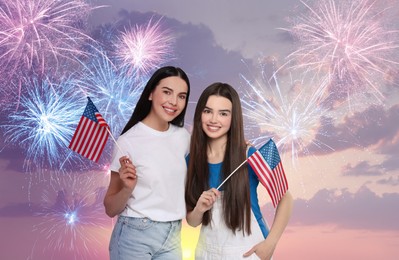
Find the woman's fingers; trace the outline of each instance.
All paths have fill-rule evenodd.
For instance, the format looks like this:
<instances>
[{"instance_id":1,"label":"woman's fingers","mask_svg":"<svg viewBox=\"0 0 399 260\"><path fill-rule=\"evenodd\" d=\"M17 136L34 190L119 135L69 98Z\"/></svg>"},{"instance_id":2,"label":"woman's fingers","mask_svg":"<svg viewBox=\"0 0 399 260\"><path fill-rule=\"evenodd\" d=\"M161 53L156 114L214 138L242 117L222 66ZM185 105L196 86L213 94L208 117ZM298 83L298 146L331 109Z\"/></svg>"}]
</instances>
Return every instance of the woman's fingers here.
<instances>
[{"instance_id":1,"label":"woman's fingers","mask_svg":"<svg viewBox=\"0 0 399 260\"><path fill-rule=\"evenodd\" d=\"M201 196L202 197L202 201L208 206L209 206L213 205L216 201L218 195L213 191L211 190L207 190L209 191L204 191Z\"/></svg>"},{"instance_id":2,"label":"woman's fingers","mask_svg":"<svg viewBox=\"0 0 399 260\"><path fill-rule=\"evenodd\" d=\"M129 157L127 156L123 156L119 158L120 165L123 166L125 165L132 164L132 163Z\"/></svg>"},{"instance_id":3,"label":"woman's fingers","mask_svg":"<svg viewBox=\"0 0 399 260\"><path fill-rule=\"evenodd\" d=\"M216 197L220 196L220 191L215 188L211 188L209 191L213 193Z\"/></svg>"},{"instance_id":4,"label":"woman's fingers","mask_svg":"<svg viewBox=\"0 0 399 260\"><path fill-rule=\"evenodd\" d=\"M134 179L137 178L135 166L132 163L128 156L123 156L119 158L119 160L121 167L119 170L120 175L121 179L130 178Z\"/></svg>"},{"instance_id":5,"label":"woman's fingers","mask_svg":"<svg viewBox=\"0 0 399 260\"><path fill-rule=\"evenodd\" d=\"M136 170L134 166L131 164L126 164L126 165L121 167L119 170L120 175L121 179L128 178L133 178L133 179L137 178Z\"/></svg>"}]
</instances>

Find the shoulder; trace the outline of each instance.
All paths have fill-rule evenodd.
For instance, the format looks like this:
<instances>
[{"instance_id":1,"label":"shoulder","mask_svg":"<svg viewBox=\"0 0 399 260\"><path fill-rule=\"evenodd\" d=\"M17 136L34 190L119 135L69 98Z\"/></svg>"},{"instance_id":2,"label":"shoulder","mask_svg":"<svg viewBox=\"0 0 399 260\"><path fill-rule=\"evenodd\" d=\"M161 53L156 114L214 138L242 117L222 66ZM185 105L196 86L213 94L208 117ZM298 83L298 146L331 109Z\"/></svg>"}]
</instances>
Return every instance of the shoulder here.
<instances>
[{"instance_id":1,"label":"shoulder","mask_svg":"<svg viewBox=\"0 0 399 260\"><path fill-rule=\"evenodd\" d=\"M138 131L139 132L143 130L140 130L139 123L138 123L132 127L124 133L121 135L120 135L118 139L122 139L122 140L127 138L131 138L130 137L135 135Z\"/></svg>"},{"instance_id":2,"label":"shoulder","mask_svg":"<svg viewBox=\"0 0 399 260\"><path fill-rule=\"evenodd\" d=\"M172 131L174 134L178 134L186 138L190 138L190 134L186 128L184 127L179 127L171 124L170 128L171 127L172 127Z\"/></svg>"},{"instance_id":3,"label":"shoulder","mask_svg":"<svg viewBox=\"0 0 399 260\"><path fill-rule=\"evenodd\" d=\"M188 130L183 126L181 127L171 124L170 123L170 127L171 127L173 131L182 132L182 133L184 132L188 134L189 134Z\"/></svg>"},{"instance_id":4,"label":"shoulder","mask_svg":"<svg viewBox=\"0 0 399 260\"><path fill-rule=\"evenodd\" d=\"M254 153L255 153L257 149L253 146L247 146L247 157L249 157Z\"/></svg>"}]
</instances>

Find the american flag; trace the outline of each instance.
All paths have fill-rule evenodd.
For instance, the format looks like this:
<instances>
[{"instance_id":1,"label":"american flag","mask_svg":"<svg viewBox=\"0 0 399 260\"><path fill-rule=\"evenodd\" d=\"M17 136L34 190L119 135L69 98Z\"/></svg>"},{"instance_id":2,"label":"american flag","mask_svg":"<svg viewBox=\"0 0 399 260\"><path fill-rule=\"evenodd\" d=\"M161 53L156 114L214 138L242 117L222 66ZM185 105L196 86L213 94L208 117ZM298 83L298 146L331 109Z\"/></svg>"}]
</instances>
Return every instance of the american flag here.
<instances>
[{"instance_id":1,"label":"american flag","mask_svg":"<svg viewBox=\"0 0 399 260\"><path fill-rule=\"evenodd\" d=\"M110 128L95 106L88 96L88 102L83 114L80 120L76 130L72 139L69 145L69 148L83 156L87 158L96 162L98 161L103 151L109 135L108 129Z\"/></svg>"},{"instance_id":2,"label":"american flag","mask_svg":"<svg viewBox=\"0 0 399 260\"><path fill-rule=\"evenodd\" d=\"M271 138L270 140L248 158L248 162L257 175L261 183L265 187L269 194L271 198L273 206L276 207L281 199L284 195L288 189L288 184L278 150L275 144Z\"/></svg>"}]
</instances>

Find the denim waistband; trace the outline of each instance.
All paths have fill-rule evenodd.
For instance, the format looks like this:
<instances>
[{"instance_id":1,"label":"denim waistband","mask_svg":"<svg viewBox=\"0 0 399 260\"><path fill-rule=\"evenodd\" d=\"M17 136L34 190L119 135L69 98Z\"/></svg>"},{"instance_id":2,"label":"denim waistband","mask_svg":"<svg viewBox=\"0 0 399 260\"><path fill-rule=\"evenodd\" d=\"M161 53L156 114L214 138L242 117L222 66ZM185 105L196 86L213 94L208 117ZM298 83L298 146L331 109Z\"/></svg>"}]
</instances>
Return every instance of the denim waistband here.
<instances>
[{"instance_id":1,"label":"denim waistband","mask_svg":"<svg viewBox=\"0 0 399 260\"><path fill-rule=\"evenodd\" d=\"M118 222L122 222L127 223L134 221L140 221L144 223L148 223L146 222L152 223L169 224L175 225L176 224L180 224L182 220L166 221L155 221L145 217L141 218L133 217L124 216L120 215L118 218Z\"/></svg>"}]
</instances>

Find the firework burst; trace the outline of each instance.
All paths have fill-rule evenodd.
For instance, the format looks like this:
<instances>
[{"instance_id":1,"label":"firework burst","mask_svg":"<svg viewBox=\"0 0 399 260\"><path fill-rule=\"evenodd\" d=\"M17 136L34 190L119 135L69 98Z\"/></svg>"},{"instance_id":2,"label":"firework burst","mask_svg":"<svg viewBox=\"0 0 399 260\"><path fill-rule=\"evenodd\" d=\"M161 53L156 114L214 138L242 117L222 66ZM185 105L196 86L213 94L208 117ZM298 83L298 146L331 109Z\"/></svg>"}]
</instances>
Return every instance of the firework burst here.
<instances>
[{"instance_id":1,"label":"firework burst","mask_svg":"<svg viewBox=\"0 0 399 260\"><path fill-rule=\"evenodd\" d=\"M44 187L41 192L40 212L36 215L43 221L33 227L33 231L37 233L38 238L32 249L33 255L39 254L46 255L46 254L70 256L70 259L94 259L98 253L98 248L102 246L105 241L107 233L106 229L111 227L111 220L105 215L102 202L103 197L105 194L105 186L104 179L97 174L88 172L84 175L68 174L52 174L51 179L39 184ZM40 251L35 249L40 247Z\"/></svg>"},{"instance_id":2,"label":"firework burst","mask_svg":"<svg viewBox=\"0 0 399 260\"><path fill-rule=\"evenodd\" d=\"M90 59L87 63L81 63L83 68L80 74L75 77L75 84L80 87L85 94L91 97L96 106L101 114L107 122L111 129L111 131L114 135L118 135L121 131L123 126L127 123L141 94L143 87L143 83L146 78L142 77L128 76L126 71L122 69L118 70L114 64L108 58L105 53L101 53L95 57L97 58Z\"/></svg>"},{"instance_id":3,"label":"firework burst","mask_svg":"<svg viewBox=\"0 0 399 260\"><path fill-rule=\"evenodd\" d=\"M40 82L35 79L27 79L24 84L28 90L27 93L21 96L21 104L19 110L10 112L8 118L8 123L1 126L4 130L5 142L9 144L17 144L26 151L25 168L29 170L33 167L42 168L47 168L47 166L59 168L66 162L77 158L71 151L67 148L82 112L78 102L79 98L85 98L82 94L79 95L71 81L65 81L60 84L55 84L47 80Z\"/></svg>"},{"instance_id":4,"label":"firework burst","mask_svg":"<svg viewBox=\"0 0 399 260\"><path fill-rule=\"evenodd\" d=\"M33 73L37 75L56 75L59 67L75 60L75 58L86 54L83 50L84 43L93 41L90 37L83 32L83 27L92 8L82 0L37 0L33 1L19 0L5 0L0 2L0 74L3 79L14 80L21 77L20 72L27 74Z\"/></svg>"},{"instance_id":5,"label":"firework burst","mask_svg":"<svg viewBox=\"0 0 399 260\"><path fill-rule=\"evenodd\" d=\"M115 56L121 66L128 69L128 73L135 75L148 75L152 70L173 59L172 52L172 47L174 42L174 38L168 30L162 30L160 23L161 19L155 22L151 20L145 25L137 25L134 27L125 31L117 40L115 44L116 53Z\"/></svg>"},{"instance_id":6,"label":"firework burst","mask_svg":"<svg viewBox=\"0 0 399 260\"><path fill-rule=\"evenodd\" d=\"M325 86L326 82L317 83L314 79L310 79L304 75L296 79L290 78L288 83L278 80L277 75L274 73L271 80L266 74L261 63L261 71L260 76L256 79L248 79L244 74L239 75L244 82L243 93L241 97L244 118L246 122L245 129L249 139L254 145L259 145L265 143L269 138L273 138L283 155L288 153L294 165L299 156L306 156L311 155L311 149L332 149L316 138L320 135L326 136L328 133L321 132L322 126L329 120L323 120L329 116L330 111L322 104L326 101Z\"/></svg>"},{"instance_id":7,"label":"firework burst","mask_svg":"<svg viewBox=\"0 0 399 260\"><path fill-rule=\"evenodd\" d=\"M325 76L330 83L329 89L340 99L344 97L350 97L354 93L367 92L371 93L379 100L384 99L383 95L379 89L382 83L389 73L397 73L398 62L397 53L399 48L398 39L398 30L390 29L395 22L389 20L390 7L385 6L381 8L382 4L374 0L356 0L352 1L338 0L313 1L313 6L302 1L308 12L304 12L293 21L294 25L288 31L293 35L299 46L297 50L291 53L288 57L291 68L300 69L309 69L314 73Z\"/></svg>"}]
</instances>

